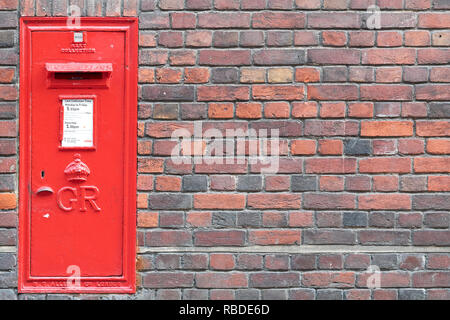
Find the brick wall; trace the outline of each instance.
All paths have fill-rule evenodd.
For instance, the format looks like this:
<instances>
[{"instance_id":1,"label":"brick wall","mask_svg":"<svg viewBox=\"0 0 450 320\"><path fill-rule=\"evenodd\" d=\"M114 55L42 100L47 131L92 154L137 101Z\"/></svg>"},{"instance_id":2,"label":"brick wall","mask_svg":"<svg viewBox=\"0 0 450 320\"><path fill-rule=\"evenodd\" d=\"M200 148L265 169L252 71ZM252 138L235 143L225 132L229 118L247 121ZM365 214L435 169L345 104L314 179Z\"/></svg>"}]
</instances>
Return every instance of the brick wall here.
<instances>
[{"instance_id":1,"label":"brick wall","mask_svg":"<svg viewBox=\"0 0 450 320\"><path fill-rule=\"evenodd\" d=\"M83 16L139 16L140 34L139 44L138 159L138 292L129 296L110 295L106 298L208 299L450 299L450 196L450 119L450 50L450 2L446 0L187 0L100 1L0 0L0 298L44 299L101 298L93 295L17 295L17 260L18 99L20 92L18 85L18 16L66 16L69 4L79 5ZM216 129L223 134L228 129L279 129L279 166L276 172L267 173L260 162L252 163L249 138L244 149L226 157L231 163L209 164L206 158L178 165L171 155L178 142L170 138L175 129L186 129L190 136L201 122L201 130ZM212 140L182 141L181 155L220 155L220 147L211 154ZM369 288L368 278L374 275L381 277L377 288ZM367 9L375 3L379 9Z\"/></svg>"}]
</instances>

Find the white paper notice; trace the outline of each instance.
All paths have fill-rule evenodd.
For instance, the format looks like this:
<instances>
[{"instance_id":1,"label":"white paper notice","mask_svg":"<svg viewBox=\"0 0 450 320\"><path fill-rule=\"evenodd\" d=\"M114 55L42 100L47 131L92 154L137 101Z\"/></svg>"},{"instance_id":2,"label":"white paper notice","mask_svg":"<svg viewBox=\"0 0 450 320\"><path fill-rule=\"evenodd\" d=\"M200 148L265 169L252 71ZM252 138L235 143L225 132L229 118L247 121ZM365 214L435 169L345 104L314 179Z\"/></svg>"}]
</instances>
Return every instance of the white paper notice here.
<instances>
[{"instance_id":1,"label":"white paper notice","mask_svg":"<svg viewBox=\"0 0 450 320\"><path fill-rule=\"evenodd\" d=\"M63 137L61 145L63 147L93 147L93 99L64 99L62 102L64 110L63 125Z\"/></svg>"}]
</instances>

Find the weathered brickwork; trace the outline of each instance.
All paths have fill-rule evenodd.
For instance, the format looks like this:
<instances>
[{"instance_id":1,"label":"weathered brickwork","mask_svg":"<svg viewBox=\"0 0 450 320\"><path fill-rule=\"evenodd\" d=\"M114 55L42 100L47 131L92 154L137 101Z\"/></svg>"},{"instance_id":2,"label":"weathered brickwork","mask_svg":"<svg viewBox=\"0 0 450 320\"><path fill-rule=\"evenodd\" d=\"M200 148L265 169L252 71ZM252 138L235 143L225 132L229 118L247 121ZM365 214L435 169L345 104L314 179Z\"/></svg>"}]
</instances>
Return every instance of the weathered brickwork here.
<instances>
[{"instance_id":1,"label":"weathered brickwork","mask_svg":"<svg viewBox=\"0 0 450 320\"><path fill-rule=\"evenodd\" d=\"M123 299L450 299L450 40L450 0L118 0L104 1L0 0L0 299ZM138 292L134 295L17 295L17 246L18 158L19 36L18 21L20 16L67 16L69 5L78 5L82 16L139 16L138 176L137 180ZM223 135L229 130L279 130L278 171L266 173L263 163L251 161L253 139L247 138L243 148L215 148L212 139L199 139L197 133L206 133L210 128ZM178 128L195 139L179 142L171 137ZM211 163L201 155L216 156L223 151L227 163ZM377 288L368 287L368 277L379 275L380 282ZM175 148L188 162L179 164L172 157ZM315 252L300 252L302 247L314 248ZM175 253L167 253L167 247L175 247ZM374 246L384 248L376 254Z\"/></svg>"}]
</instances>

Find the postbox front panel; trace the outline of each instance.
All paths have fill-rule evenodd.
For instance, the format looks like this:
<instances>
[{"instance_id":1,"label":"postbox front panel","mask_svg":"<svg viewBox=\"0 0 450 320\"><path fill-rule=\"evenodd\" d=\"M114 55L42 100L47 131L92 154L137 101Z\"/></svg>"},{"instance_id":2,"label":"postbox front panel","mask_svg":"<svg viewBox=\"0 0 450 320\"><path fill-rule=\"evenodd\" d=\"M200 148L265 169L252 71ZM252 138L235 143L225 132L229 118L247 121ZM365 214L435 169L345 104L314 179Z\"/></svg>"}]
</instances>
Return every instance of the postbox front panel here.
<instances>
[{"instance_id":1,"label":"postbox front panel","mask_svg":"<svg viewBox=\"0 0 450 320\"><path fill-rule=\"evenodd\" d=\"M22 38L21 55L23 59L21 84L29 87L27 97L21 100L21 161L25 162L25 172L21 172L20 271L19 280L22 291L71 292L130 292L134 291L135 203L135 178L136 89L136 63L133 52L133 22L116 20L92 19L82 20L82 25L75 29L65 25L63 19L38 20L28 19L22 22Z\"/></svg>"}]
</instances>

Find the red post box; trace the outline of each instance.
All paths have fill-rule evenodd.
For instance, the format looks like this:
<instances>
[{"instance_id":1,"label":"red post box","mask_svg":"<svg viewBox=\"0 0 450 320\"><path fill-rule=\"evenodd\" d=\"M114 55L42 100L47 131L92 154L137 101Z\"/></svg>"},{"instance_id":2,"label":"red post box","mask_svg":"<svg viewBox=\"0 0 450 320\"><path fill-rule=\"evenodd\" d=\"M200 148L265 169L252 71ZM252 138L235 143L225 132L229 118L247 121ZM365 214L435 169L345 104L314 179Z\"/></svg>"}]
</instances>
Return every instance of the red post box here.
<instances>
[{"instance_id":1,"label":"red post box","mask_svg":"<svg viewBox=\"0 0 450 320\"><path fill-rule=\"evenodd\" d=\"M136 164L138 27L136 18L80 18L78 25L66 18L22 18L20 36L20 174L19 253L19 292L63 292L122 293L135 291L136 209Z\"/></svg>"}]
</instances>

